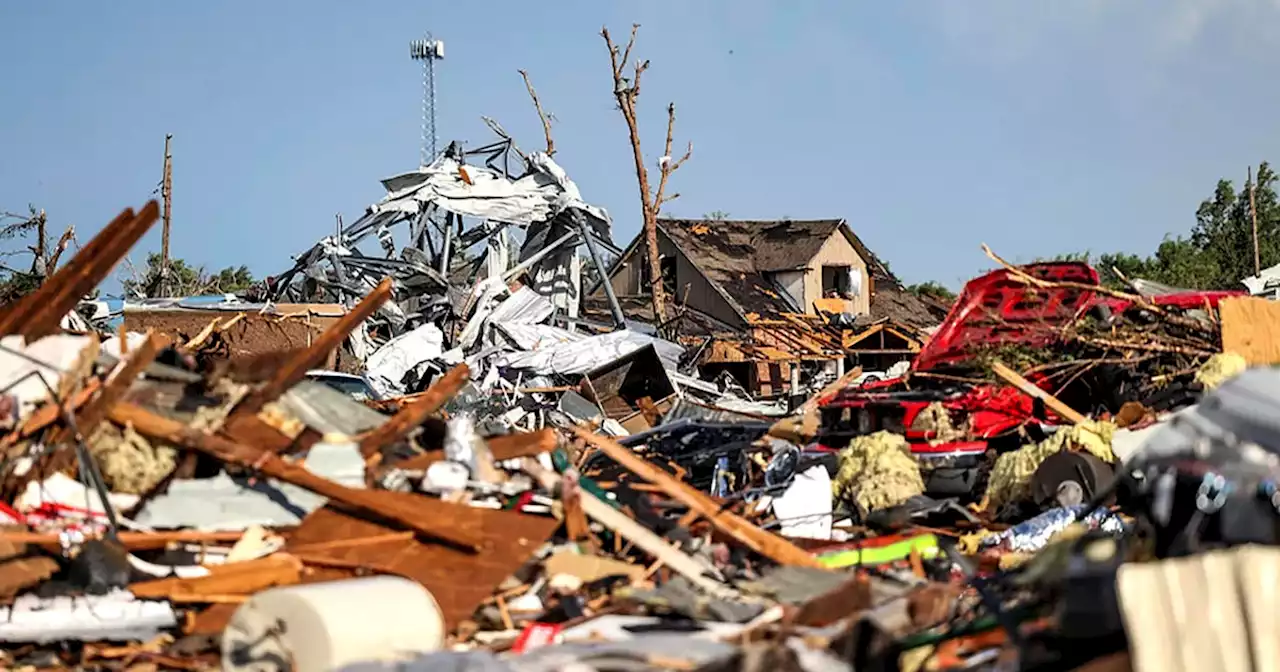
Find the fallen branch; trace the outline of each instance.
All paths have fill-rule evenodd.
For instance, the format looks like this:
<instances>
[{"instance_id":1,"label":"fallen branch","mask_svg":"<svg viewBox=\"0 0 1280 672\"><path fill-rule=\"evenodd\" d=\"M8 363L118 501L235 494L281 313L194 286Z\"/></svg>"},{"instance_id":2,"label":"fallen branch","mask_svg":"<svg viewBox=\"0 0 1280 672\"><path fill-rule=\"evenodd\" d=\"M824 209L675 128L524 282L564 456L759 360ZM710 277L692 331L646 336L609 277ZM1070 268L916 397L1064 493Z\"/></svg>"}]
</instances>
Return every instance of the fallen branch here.
<instances>
[{"instance_id":1,"label":"fallen branch","mask_svg":"<svg viewBox=\"0 0 1280 672\"><path fill-rule=\"evenodd\" d=\"M545 154L552 157L555 153L554 142L551 129L551 125L549 117L544 112L536 91L533 86L526 71L522 69L517 71L522 77L543 127L546 144Z\"/></svg>"}]
</instances>

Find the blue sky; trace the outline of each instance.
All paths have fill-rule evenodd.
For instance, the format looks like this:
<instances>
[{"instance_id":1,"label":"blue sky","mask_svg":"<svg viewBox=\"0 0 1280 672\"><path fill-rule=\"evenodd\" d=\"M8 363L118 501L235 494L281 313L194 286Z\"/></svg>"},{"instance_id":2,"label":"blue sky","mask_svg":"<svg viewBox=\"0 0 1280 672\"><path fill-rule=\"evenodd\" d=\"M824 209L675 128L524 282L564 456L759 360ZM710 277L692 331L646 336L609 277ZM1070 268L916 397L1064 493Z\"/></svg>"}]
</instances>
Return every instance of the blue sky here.
<instances>
[{"instance_id":1,"label":"blue sky","mask_svg":"<svg viewBox=\"0 0 1280 672\"><path fill-rule=\"evenodd\" d=\"M516 70L527 69L555 123L557 158L590 201L610 210L620 246L638 231L639 207L623 119L613 106L602 24L624 38L632 22L642 23L635 55L652 60L641 94L642 132L650 165L661 150L666 103L677 103L677 142L694 141L694 155L673 178L667 214L696 217L718 209L740 218L844 217L905 281L939 280L954 287L988 265L981 242L1016 260L1080 249L1150 252L1167 232L1184 233L1193 224L1195 207L1221 176L1243 180L1248 165L1280 157L1280 135L1272 119L1280 90L1271 84L1280 56L1274 45L1280 18L1277 0L913 0L909 2L597 1L450 3L68 1L0 3L5 55L0 66L0 211L44 207L55 225L75 224L81 243L125 206L142 206L160 179L164 133L174 133L174 254L210 268L245 263L261 276L288 268L291 256L332 230L334 212L351 219L382 195L377 179L417 167L421 70L409 60L407 43L429 28L448 45L438 76L440 138L479 145L492 139L479 116L494 116L527 148L541 145L541 129ZM159 226L131 255L137 261L159 246Z\"/></svg>"}]
</instances>

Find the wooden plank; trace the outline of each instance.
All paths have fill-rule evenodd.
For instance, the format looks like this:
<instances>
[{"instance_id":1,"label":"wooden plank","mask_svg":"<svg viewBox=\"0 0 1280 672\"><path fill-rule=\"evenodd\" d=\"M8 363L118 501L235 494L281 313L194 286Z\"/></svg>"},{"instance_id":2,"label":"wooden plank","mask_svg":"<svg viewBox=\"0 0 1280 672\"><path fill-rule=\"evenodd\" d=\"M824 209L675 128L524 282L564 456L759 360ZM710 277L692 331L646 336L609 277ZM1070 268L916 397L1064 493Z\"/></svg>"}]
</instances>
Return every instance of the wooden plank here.
<instances>
[{"instance_id":1,"label":"wooden plank","mask_svg":"<svg viewBox=\"0 0 1280 672\"><path fill-rule=\"evenodd\" d=\"M109 235L107 231L100 232L91 243L105 237L103 243L89 254L83 248L65 268L57 272L35 293L26 297L33 300L33 307L25 321L19 325L19 330L29 342L60 331L60 322L84 296L106 279L110 272L159 217L159 206L153 199L132 219L120 226L119 230Z\"/></svg>"},{"instance_id":2,"label":"wooden plank","mask_svg":"<svg viewBox=\"0 0 1280 672\"><path fill-rule=\"evenodd\" d=\"M105 420L109 409L122 399L139 376L150 366L167 343L168 339L160 335L148 332L144 341L109 377L96 397L82 408L75 418L82 440L88 440L99 424ZM55 445L72 438L72 429L64 426L51 442Z\"/></svg>"},{"instance_id":3,"label":"wooden plank","mask_svg":"<svg viewBox=\"0 0 1280 672\"><path fill-rule=\"evenodd\" d=\"M544 429L530 433L517 433L487 438L486 442L495 461L499 462L522 457L531 457L554 450L559 444L559 435L553 429ZM394 463L396 468L410 470L426 470L431 464L445 459L444 450L431 450Z\"/></svg>"},{"instance_id":4,"label":"wooden plank","mask_svg":"<svg viewBox=\"0 0 1280 672\"><path fill-rule=\"evenodd\" d=\"M575 434L636 475L662 488L667 495L684 504L704 517L717 529L756 552L780 564L821 568L822 566L816 558L783 538L765 531L729 511L723 511L719 505L708 496L675 478L611 439L577 428L572 428Z\"/></svg>"},{"instance_id":5,"label":"wooden plank","mask_svg":"<svg viewBox=\"0 0 1280 672\"><path fill-rule=\"evenodd\" d=\"M202 595L245 595L277 586L297 584L301 579L303 563L289 554L278 553L261 559L216 566L207 576L192 578L181 578L173 577L129 584L128 590L140 599L171 599L176 598L199 602Z\"/></svg>"},{"instance_id":6,"label":"wooden plank","mask_svg":"<svg viewBox=\"0 0 1280 672\"><path fill-rule=\"evenodd\" d=\"M221 544L234 544L243 536L244 532L207 532L192 530L177 530L171 531L137 532L122 531L117 533L117 538L127 550L152 550L161 549L172 543ZM62 542L59 533L45 533L14 530L0 530L0 542L8 542L35 545L59 550Z\"/></svg>"},{"instance_id":7,"label":"wooden plank","mask_svg":"<svg viewBox=\"0 0 1280 672\"><path fill-rule=\"evenodd\" d=\"M458 506L453 522L473 531L480 538L481 552L475 555L459 551L449 546L411 539L395 543L359 544L325 548L320 545L340 540L384 539L393 531L378 523L357 518L330 506L311 513L291 536L285 552L302 551L308 563L328 558L346 565L372 565L419 582L430 591L442 610L447 626L451 629L470 617L476 608L493 594L498 584L522 567L561 524L553 518L532 516L515 512ZM405 493L387 492L389 496L410 503L423 498Z\"/></svg>"},{"instance_id":8,"label":"wooden plank","mask_svg":"<svg viewBox=\"0 0 1280 672\"><path fill-rule=\"evenodd\" d=\"M248 467L263 474L317 493L339 503L354 507L396 522L425 536L455 544L472 552L478 548L479 538L476 532L456 524L457 510L468 508L415 494L411 503L390 492L352 489L314 474L301 465L285 461L273 453L249 447L217 435L205 433L132 404L121 402L111 408L110 419L120 425L130 425L142 435L203 452L223 461Z\"/></svg>"},{"instance_id":9,"label":"wooden plank","mask_svg":"<svg viewBox=\"0 0 1280 672\"><path fill-rule=\"evenodd\" d=\"M1234 297L1223 299L1218 305L1222 326L1222 351L1240 354L1250 366L1267 366L1280 364L1280 302L1254 297Z\"/></svg>"},{"instance_id":10,"label":"wooden plank","mask_svg":"<svg viewBox=\"0 0 1280 672\"><path fill-rule=\"evenodd\" d=\"M590 493L583 491L579 503L585 513L605 527L623 537L673 571L683 576L696 586L711 595L727 599L738 599L742 596L735 589L711 578L706 567L654 532ZM559 480L559 476L545 469L534 460L525 459L523 468L545 488L552 489Z\"/></svg>"},{"instance_id":11,"label":"wooden plank","mask_svg":"<svg viewBox=\"0 0 1280 672\"><path fill-rule=\"evenodd\" d=\"M1059 400L1051 394L1043 390L1002 363L994 360L991 364L992 371L1003 380L1034 399L1041 399L1047 408L1062 418L1076 424L1087 422L1086 417Z\"/></svg>"},{"instance_id":12,"label":"wooden plank","mask_svg":"<svg viewBox=\"0 0 1280 672\"><path fill-rule=\"evenodd\" d=\"M20 325L28 324L36 310L55 295L60 285L68 281L76 265L84 265L85 260L97 255L112 237L119 235L137 217L132 208L127 208L108 224L73 257L72 261L46 279L39 289L23 298L11 306L5 306L3 315L0 319L0 336L20 333Z\"/></svg>"},{"instance_id":13,"label":"wooden plank","mask_svg":"<svg viewBox=\"0 0 1280 672\"><path fill-rule=\"evenodd\" d=\"M303 379L308 371L320 365L331 351L338 347L345 338L358 326L375 313L378 308L390 298L393 285L390 277L384 279L375 289L345 315L327 329L306 348L280 366L270 380L245 398L236 408L232 415L243 417L255 414L267 403L274 400Z\"/></svg>"},{"instance_id":14,"label":"wooden plank","mask_svg":"<svg viewBox=\"0 0 1280 672\"><path fill-rule=\"evenodd\" d=\"M395 416L363 436L360 441L360 449L363 456L369 461L383 447L402 440L451 400L470 379L470 370L466 364L461 364L450 371L431 385L426 392L398 411Z\"/></svg>"}]
</instances>

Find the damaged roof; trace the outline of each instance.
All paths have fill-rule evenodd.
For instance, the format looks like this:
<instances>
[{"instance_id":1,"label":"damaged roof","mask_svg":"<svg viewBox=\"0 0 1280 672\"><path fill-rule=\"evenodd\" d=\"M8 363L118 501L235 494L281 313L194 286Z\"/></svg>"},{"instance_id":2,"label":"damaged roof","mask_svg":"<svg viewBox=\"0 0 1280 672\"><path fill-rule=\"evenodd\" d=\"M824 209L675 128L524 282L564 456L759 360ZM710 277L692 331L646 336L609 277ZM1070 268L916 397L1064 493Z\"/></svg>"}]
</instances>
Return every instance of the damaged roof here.
<instances>
[{"instance_id":1,"label":"damaged roof","mask_svg":"<svg viewBox=\"0 0 1280 672\"><path fill-rule=\"evenodd\" d=\"M723 291L725 299L745 318L750 314L767 315L803 311L803 307L793 306L766 276L765 272L804 269L834 232L841 231L866 264L872 281L871 316L876 319L886 318L916 327L935 326L945 315L946 309L925 302L905 289L900 281L842 219L802 220L707 220L659 219L658 227L686 257Z\"/></svg>"}]
</instances>

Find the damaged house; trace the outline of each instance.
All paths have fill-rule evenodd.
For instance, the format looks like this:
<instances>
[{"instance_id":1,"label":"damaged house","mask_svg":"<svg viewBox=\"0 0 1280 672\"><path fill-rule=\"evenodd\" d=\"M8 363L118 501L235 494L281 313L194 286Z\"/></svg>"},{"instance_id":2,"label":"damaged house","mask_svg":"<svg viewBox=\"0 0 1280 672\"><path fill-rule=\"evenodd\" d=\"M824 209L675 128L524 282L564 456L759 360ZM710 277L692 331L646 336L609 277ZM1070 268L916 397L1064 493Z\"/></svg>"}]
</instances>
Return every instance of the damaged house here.
<instances>
[{"instance_id":1,"label":"damaged house","mask_svg":"<svg viewBox=\"0 0 1280 672\"><path fill-rule=\"evenodd\" d=\"M660 219L658 225L662 281L672 301L671 314L654 320L648 298L649 271L642 236L638 236L614 263L609 275L611 287L631 318L671 326L685 345L699 348L698 365L709 377L727 373L756 396L771 397L791 393L798 386L802 370L825 372L819 379L842 375L847 366L862 366L865 372L883 372L896 363L909 360L921 347L929 329L941 320L947 308L924 301L910 293L842 219L761 221ZM587 304L602 305L604 286L594 287Z\"/></svg>"}]
</instances>

